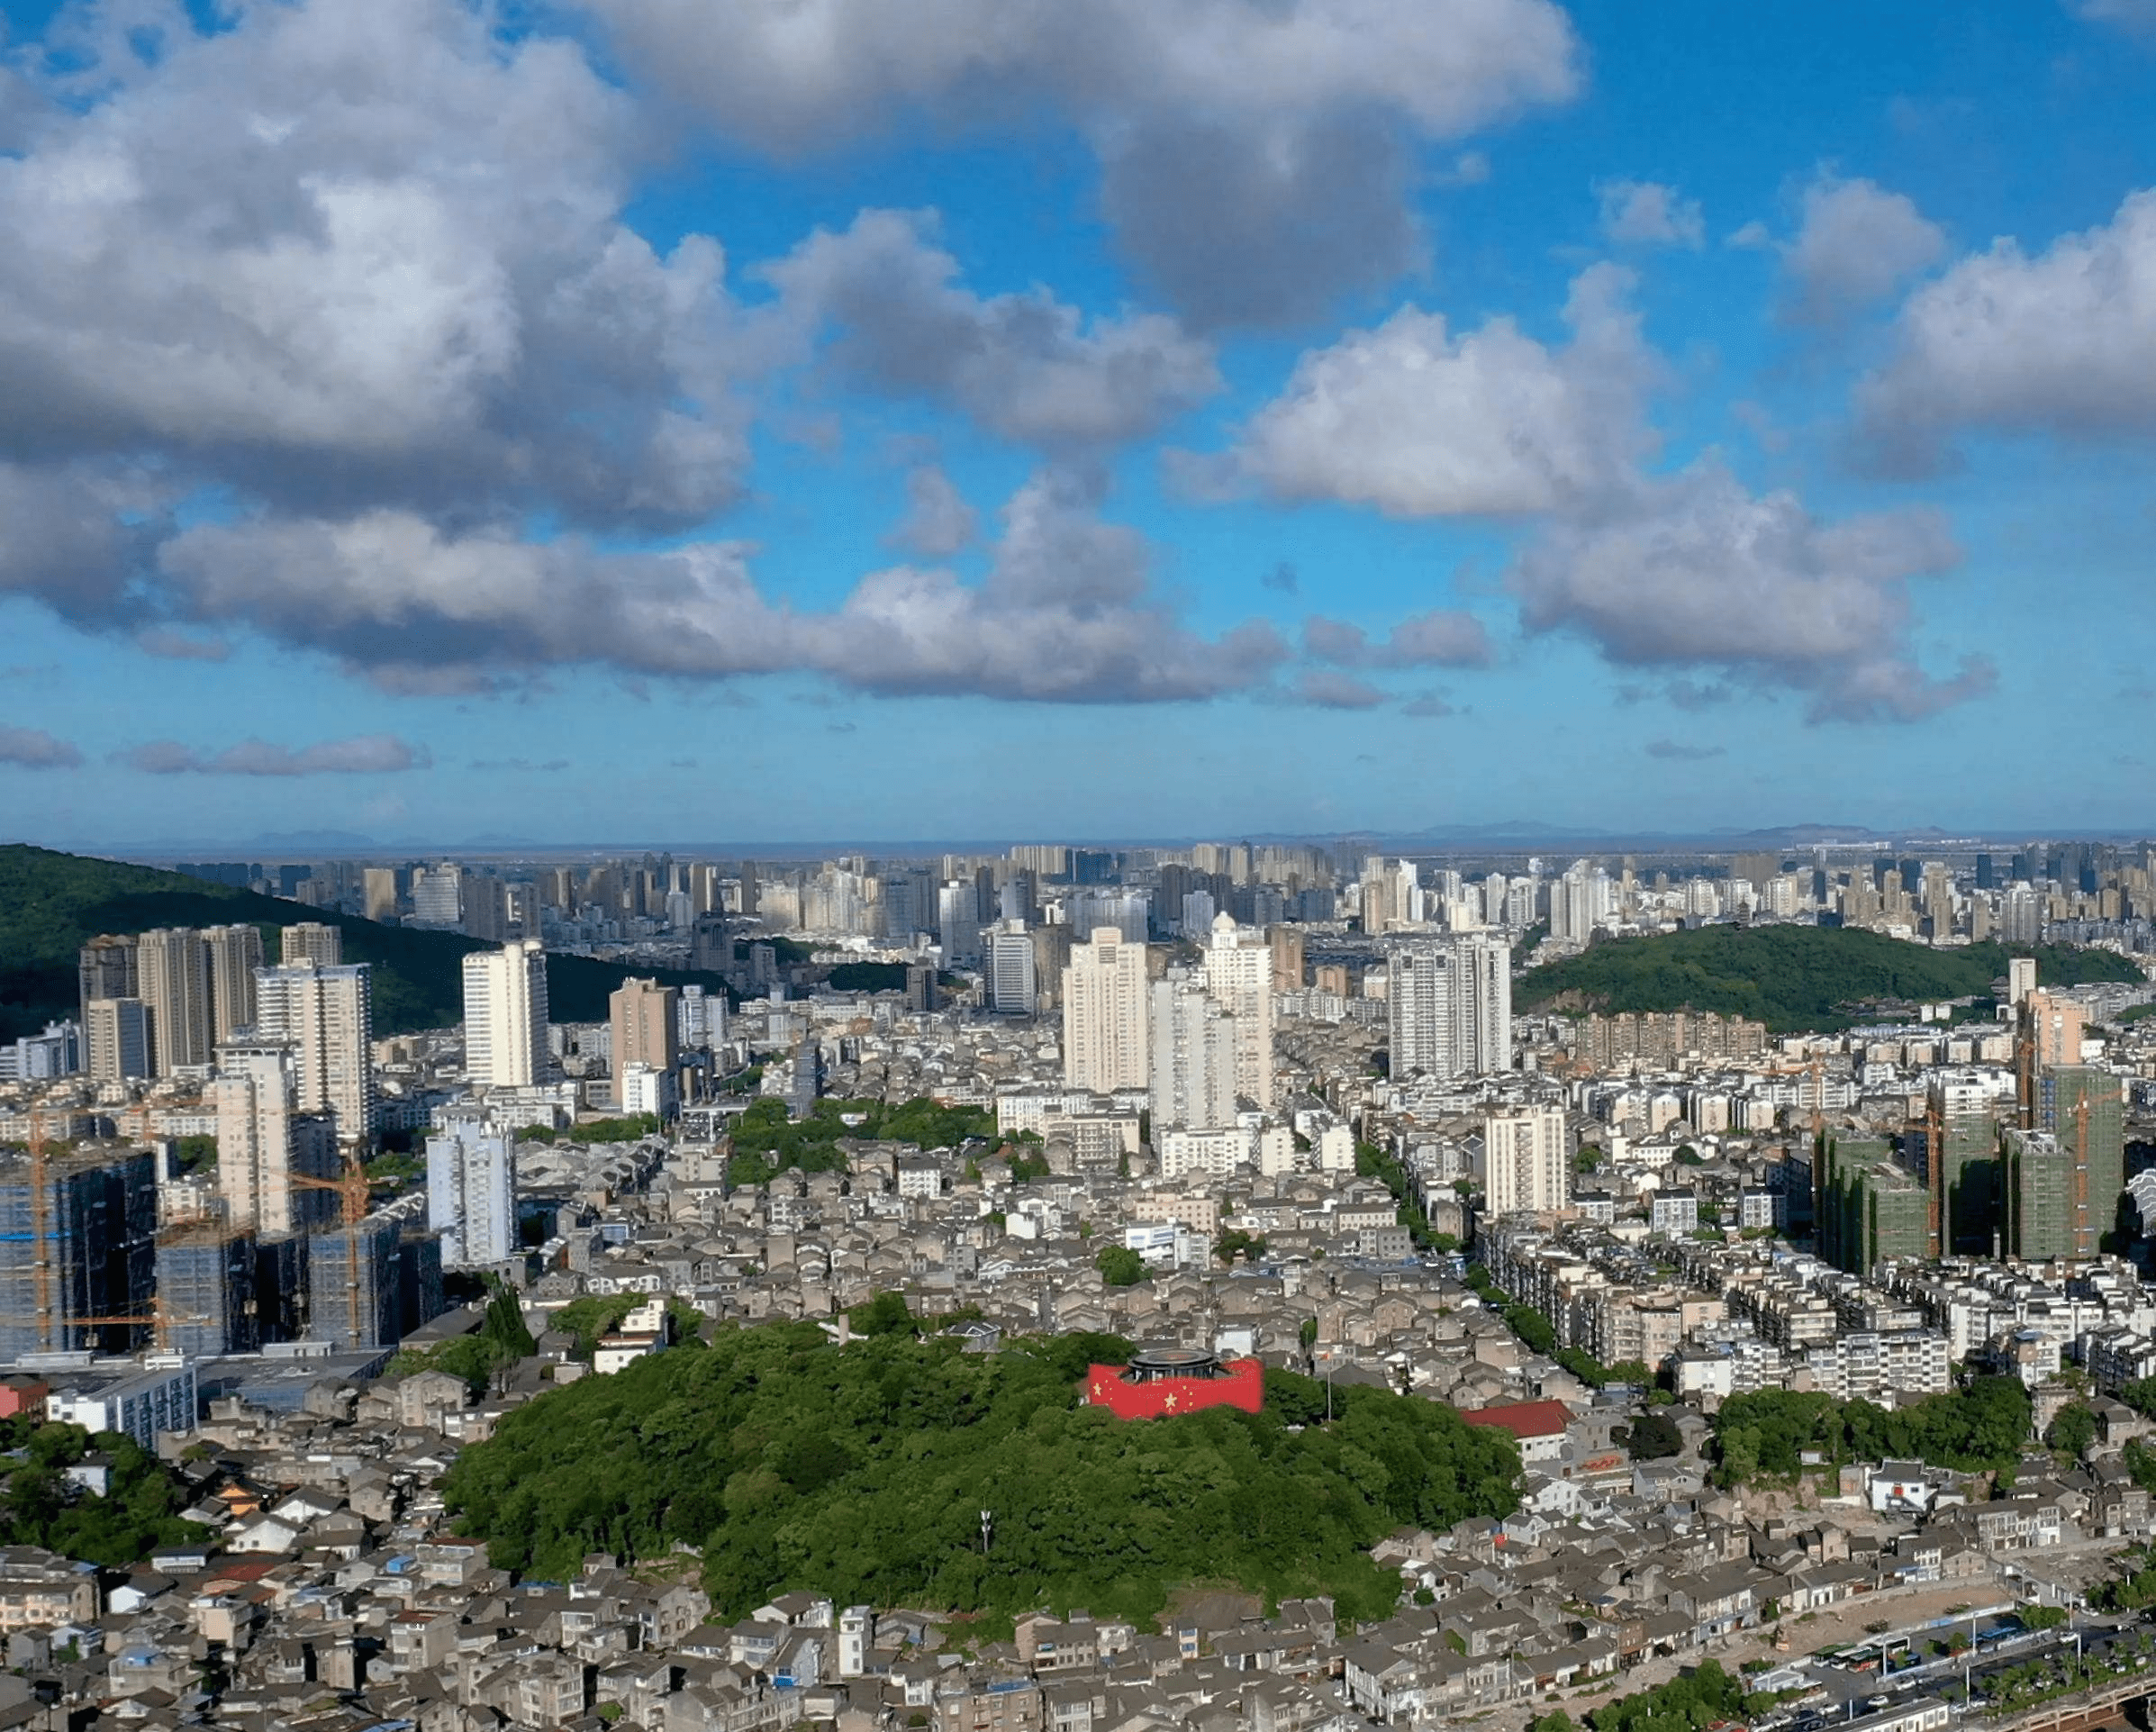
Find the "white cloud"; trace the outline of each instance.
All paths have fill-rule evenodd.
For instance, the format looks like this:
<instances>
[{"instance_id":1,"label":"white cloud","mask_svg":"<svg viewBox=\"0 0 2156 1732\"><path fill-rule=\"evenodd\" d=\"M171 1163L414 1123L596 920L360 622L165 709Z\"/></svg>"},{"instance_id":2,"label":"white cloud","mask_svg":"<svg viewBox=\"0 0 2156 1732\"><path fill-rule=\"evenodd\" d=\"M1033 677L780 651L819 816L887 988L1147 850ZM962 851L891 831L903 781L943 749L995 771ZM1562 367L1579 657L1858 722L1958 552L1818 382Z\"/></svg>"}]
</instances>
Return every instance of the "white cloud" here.
<instances>
[{"instance_id":1,"label":"white cloud","mask_svg":"<svg viewBox=\"0 0 2156 1732\"><path fill-rule=\"evenodd\" d=\"M786 258L758 268L784 296L789 316L809 331L829 322L839 331L832 358L851 382L894 394L919 396L956 408L992 432L1018 441L1055 448L1105 446L1139 438L1221 388L1209 344L1187 336L1173 319L1153 313L1089 322L1044 292L983 299L956 285L957 261L932 244L933 217L890 211L867 211L843 232L819 231Z\"/></svg>"},{"instance_id":2,"label":"white cloud","mask_svg":"<svg viewBox=\"0 0 2156 1732\"><path fill-rule=\"evenodd\" d=\"M376 734L322 742L296 749L251 738L220 752L207 753L172 740L151 741L120 755L120 761L133 768L157 775L189 774L282 777L323 775L367 775L397 773L427 766L430 760L426 753L393 736Z\"/></svg>"},{"instance_id":3,"label":"white cloud","mask_svg":"<svg viewBox=\"0 0 2156 1732\"><path fill-rule=\"evenodd\" d=\"M1381 0L1196 0L1168 9L1140 0L1105 0L1079 11L1045 0L919 0L896 10L868 0L588 0L647 73L710 110L713 123L753 144L809 150L886 130L904 114L927 111L950 122L1010 122L1045 102L1082 123L1141 110L1206 109L1228 113L1319 112L1345 103L1395 110L1436 137L1464 133L1532 104L1567 99L1578 86L1577 41L1563 12L1545 0L1439 0L1409 10Z\"/></svg>"},{"instance_id":4,"label":"white cloud","mask_svg":"<svg viewBox=\"0 0 2156 1732\"><path fill-rule=\"evenodd\" d=\"M1898 317L1892 357L1855 394L1860 424L1900 467L1921 467L1935 457L1938 442L1964 429L2080 437L2156 435L2156 189L2130 194L2108 223L2063 236L2033 257L2010 238L1966 257L1909 296Z\"/></svg>"},{"instance_id":5,"label":"white cloud","mask_svg":"<svg viewBox=\"0 0 2156 1732\"><path fill-rule=\"evenodd\" d=\"M503 39L485 10L441 0L253 6L204 36L173 0L142 0L121 12L79 14L94 65L47 79L71 97L32 118L18 154L0 158L0 222L14 242L0 253L0 393L10 404L0 453L22 462L151 451L176 482L230 485L308 512L394 504L429 510L546 509L577 522L670 525L698 520L738 495L747 456L747 412L734 387L757 359L750 329L728 301L717 243L693 234L662 257L622 223L634 113L566 41ZM130 45L138 30L159 41L146 61Z\"/></svg>"},{"instance_id":6,"label":"white cloud","mask_svg":"<svg viewBox=\"0 0 2156 1732\"><path fill-rule=\"evenodd\" d=\"M1704 243L1705 223L1699 202L1682 197L1673 187L1658 183L1617 178L1597 186L1600 230L1607 240L1620 246L1671 246L1697 249Z\"/></svg>"},{"instance_id":7,"label":"white cloud","mask_svg":"<svg viewBox=\"0 0 2156 1732\"><path fill-rule=\"evenodd\" d=\"M0 724L0 765L32 769L48 769L77 766L83 762L81 751L71 743L41 730Z\"/></svg>"},{"instance_id":8,"label":"white cloud","mask_svg":"<svg viewBox=\"0 0 2156 1732\"><path fill-rule=\"evenodd\" d=\"M1576 278L1565 312L1574 337L1565 349L1551 349L1503 317L1456 336L1442 315L1404 307L1374 331L1355 331L1300 358L1282 393L1257 411L1242 430L1235 453L1237 467L1276 499L1355 502L1403 517L1541 512L1618 484L1652 443L1640 414L1642 393L1655 369L1625 297L1633 279L1616 267L1602 264Z\"/></svg>"},{"instance_id":9,"label":"white cloud","mask_svg":"<svg viewBox=\"0 0 2156 1732\"><path fill-rule=\"evenodd\" d=\"M1710 457L1668 479L1646 482L1617 510L1552 524L1519 554L1508 577L1530 631L1578 631L1619 667L1724 668L1734 682L1807 693L1811 721L1914 721L1980 694L1993 683L1988 663L1970 660L1952 679L1934 679L1917 666L1909 646L1908 579L1949 570L1961 558L1943 521L1933 512L1905 510L1823 524L1787 491L1754 495Z\"/></svg>"},{"instance_id":10,"label":"white cloud","mask_svg":"<svg viewBox=\"0 0 2156 1732\"><path fill-rule=\"evenodd\" d=\"M1432 0L1407 8L1387 0L1105 0L1078 8L1053 0L586 0L630 65L724 134L760 149L807 153L860 141L919 116L950 131L1021 130L1056 121L1082 130L1103 162L1103 206L1142 275L1201 322L1275 322L1307 318L1340 290L1385 281L1416 263L1422 241L1409 208L1415 139L1454 139L1533 106L1567 101L1581 83L1579 45L1567 16L1549 0Z\"/></svg>"},{"instance_id":11,"label":"white cloud","mask_svg":"<svg viewBox=\"0 0 2156 1732\"><path fill-rule=\"evenodd\" d=\"M1783 265L1791 290L1784 314L1798 323L1828 323L1893 293L1908 277L1937 262L1948 249L1944 231L1925 217L1908 196L1886 190L1870 179L1843 180L1823 169L1803 190L1799 230L1784 249Z\"/></svg>"},{"instance_id":12,"label":"white cloud","mask_svg":"<svg viewBox=\"0 0 2156 1732\"><path fill-rule=\"evenodd\" d=\"M394 692L462 691L557 667L602 664L636 675L707 678L793 671L819 674L847 688L893 694L945 694L1073 703L1181 701L1246 689L1264 679L1288 652L1271 627L1254 621L1209 639L1191 631L1151 589L1151 549L1137 532L1101 520L1097 480L1051 469L1029 480L1007 504L987 577L972 586L944 568L900 567L866 575L838 608L816 613L770 602L754 582L746 544L707 542L660 553L606 553L577 536L535 543L494 529L448 532L412 513L378 512L343 521L271 519L190 527L162 549L158 576L161 603L174 613L203 623L246 623L284 642L327 652Z\"/></svg>"}]
</instances>

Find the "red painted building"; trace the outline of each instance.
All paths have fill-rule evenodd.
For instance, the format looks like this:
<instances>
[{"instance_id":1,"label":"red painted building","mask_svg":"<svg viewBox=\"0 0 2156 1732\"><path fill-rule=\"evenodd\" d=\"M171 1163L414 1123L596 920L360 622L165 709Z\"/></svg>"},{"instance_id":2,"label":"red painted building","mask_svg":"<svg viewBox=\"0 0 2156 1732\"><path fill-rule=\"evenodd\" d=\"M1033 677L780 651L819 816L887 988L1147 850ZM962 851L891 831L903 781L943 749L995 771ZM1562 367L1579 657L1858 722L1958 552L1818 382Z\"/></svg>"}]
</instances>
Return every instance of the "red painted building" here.
<instances>
[{"instance_id":1,"label":"red painted building","mask_svg":"<svg viewBox=\"0 0 2156 1732\"><path fill-rule=\"evenodd\" d=\"M1263 1405L1263 1365L1255 1358L1223 1362L1214 1354L1194 1349L1160 1348L1139 1351L1127 1366L1093 1365L1086 1378L1086 1403L1108 1408L1122 1419L1170 1417L1224 1405L1255 1413Z\"/></svg>"}]
</instances>

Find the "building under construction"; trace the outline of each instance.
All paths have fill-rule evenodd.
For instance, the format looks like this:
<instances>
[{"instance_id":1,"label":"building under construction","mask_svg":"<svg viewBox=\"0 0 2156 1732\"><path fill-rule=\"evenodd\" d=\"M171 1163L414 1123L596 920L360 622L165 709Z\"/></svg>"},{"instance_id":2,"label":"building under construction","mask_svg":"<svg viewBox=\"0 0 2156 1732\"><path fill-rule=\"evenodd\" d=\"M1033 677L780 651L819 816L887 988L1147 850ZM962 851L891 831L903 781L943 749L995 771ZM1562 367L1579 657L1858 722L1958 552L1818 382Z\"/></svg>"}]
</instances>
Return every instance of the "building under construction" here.
<instances>
[{"instance_id":1,"label":"building under construction","mask_svg":"<svg viewBox=\"0 0 2156 1732\"><path fill-rule=\"evenodd\" d=\"M1885 1258L1920 1260L1929 1256L1931 1199L1925 1186L1895 1159L1890 1144L1883 1138L1829 1135L1816 1159L1821 1166L1816 1186L1816 1235L1820 1255L1837 1268L1863 1275Z\"/></svg>"},{"instance_id":2,"label":"building under construction","mask_svg":"<svg viewBox=\"0 0 2156 1732\"><path fill-rule=\"evenodd\" d=\"M2116 1229L2119 1201L2124 1188L2125 1096L2123 1078L2093 1066L2046 1066L2036 1072L2034 1129L2050 1133L2075 1164L2079 1173L2075 1190L2075 1256L2094 1256L2102 1250L2104 1238Z\"/></svg>"},{"instance_id":3,"label":"building under construction","mask_svg":"<svg viewBox=\"0 0 2156 1732\"><path fill-rule=\"evenodd\" d=\"M258 1351L264 1338L256 1298L258 1244L253 1232L205 1225L170 1230L157 1240L155 1266L161 1347L197 1359Z\"/></svg>"},{"instance_id":4,"label":"building under construction","mask_svg":"<svg viewBox=\"0 0 2156 1732\"><path fill-rule=\"evenodd\" d=\"M0 1358L48 1351L128 1351L149 1338L155 1277L156 1181L151 1153L104 1145L14 1155L0 1165Z\"/></svg>"},{"instance_id":5,"label":"building under construction","mask_svg":"<svg viewBox=\"0 0 2156 1732\"><path fill-rule=\"evenodd\" d=\"M2029 1261L2046 1261L2090 1255L2084 1247L2090 1243L2077 1204L2080 1187L2073 1151L2048 1132L2009 1129L2003 1138L2004 1198L2007 1212L2005 1238L2010 1255Z\"/></svg>"},{"instance_id":6,"label":"building under construction","mask_svg":"<svg viewBox=\"0 0 2156 1732\"><path fill-rule=\"evenodd\" d=\"M266 1342L296 1339L306 1331L309 1239L303 1235L281 1235L259 1239L255 1246L256 1268L254 1297L260 1338Z\"/></svg>"},{"instance_id":7,"label":"building under construction","mask_svg":"<svg viewBox=\"0 0 2156 1732\"><path fill-rule=\"evenodd\" d=\"M1934 1080L1929 1091L1925 1128L1907 1139L1911 1149L1922 1149L1922 1157L1911 1164L1922 1167L1927 1183L1937 1183L1943 1254L1993 1256L2002 1247L1998 1142L2001 1127L1995 1096L1982 1083L1949 1075ZM1934 1175L1929 1163L1936 1157L1942 1169Z\"/></svg>"},{"instance_id":8,"label":"building under construction","mask_svg":"<svg viewBox=\"0 0 2156 1732\"><path fill-rule=\"evenodd\" d=\"M402 1336L399 1292L399 1220L387 1215L370 1214L353 1226L315 1232L308 1240L310 1308L309 1336L321 1340L333 1340L346 1350L394 1345Z\"/></svg>"}]
</instances>

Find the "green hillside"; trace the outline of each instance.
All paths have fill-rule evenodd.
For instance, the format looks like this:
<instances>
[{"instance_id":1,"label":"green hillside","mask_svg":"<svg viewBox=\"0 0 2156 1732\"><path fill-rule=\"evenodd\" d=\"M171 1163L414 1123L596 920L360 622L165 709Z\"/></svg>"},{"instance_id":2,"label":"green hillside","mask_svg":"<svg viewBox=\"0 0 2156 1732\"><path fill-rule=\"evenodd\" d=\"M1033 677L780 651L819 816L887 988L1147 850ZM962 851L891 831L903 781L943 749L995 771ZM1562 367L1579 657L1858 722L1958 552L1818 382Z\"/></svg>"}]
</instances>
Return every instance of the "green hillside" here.
<instances>
[{"instance_id":1,"label":"green hillside","mask_svg":"<svg viewBox=\"0 0 2156 1732\"><path fill-rule=\"evenodd\" d=\"M374 964L375 1028L378 1036L452 1026L462 1018L461 957L485 945L459 935L396 928L150 868L17 845L0 847L0 1041L77 1011L77 952L85 940L100 933L130 933L159 927L254 923L264 928L267 955L277 956L276 928L313 920L340 927L345 960ZM589 958L550 955L547 962L549 999L553 1020L569 1022L603 1020L609 993L630 974L656 972L662 981L723 990L717 975L635 969Z\"/></svg>"},{"instance_id":2,"label":"green hillside","mask_svg":"<svg viewBox=\"0 0 2156 1732\"><path fill-rule=\"evenodd\" d=\"M1750 927L1717 925L1658 936L1609 940L1575 957L1529 970L1515 983L1517 1008L1644 1012L1685 1010L1759 1019L1775 1032L1836 1029L1862 1020L1862 1005L1883 999L1942 1000L1988 995L2006 975L2009 949L1995 943L1938 949L1860 929L1785 925ZM2056 985L2142 978L2128 960L2109 951L2044 946L2034 948L2040 981Z\"/></svg>"},{"instance_id":3,"label":"green hillside","mask_svg":"<svg viewBox=\"0 0 2156 1732\"><path fill-rule=\"evenodd\" d=\"M500 1566L562 1580L591 1552L662 1556L677 1539L699 1547L718 1616L738 1618L782 1589L811 1588L838 1601L979 1611L999 1619L1040 1605L1152 1619L1179 1583L1230 1582L1269 1596L1332 1593L1344 1619L1383 1617L1396 1602L1399 1577L1372 1564L1368 1547L1404 1523L1441 1531L1462 1519L1514 1510L1519 1456L1508 1433L1465 1425L1449 1407L1361 1386L1335 1390L1336 1420L1325 1424L1325 1385L1291 1374L1268 1373L1264 1413L1215 1409L1178 1419L1128 1423L1077 1400L1088 1361L1122 1363L1130 1345L1110 1336L1028 1339L992 1355L965 1354L951 1338L915 1341L903 1309L888 1297L858 1313L892 1330L838 1346L812 1323L720 1328L708 1347L694 1342L551 1392L506 1416L492 1439L464 1450L444 1487L448 1507ZM992 1512L992 1543L983 1555L981 1510Z\"/></svg>"}]
</instances>

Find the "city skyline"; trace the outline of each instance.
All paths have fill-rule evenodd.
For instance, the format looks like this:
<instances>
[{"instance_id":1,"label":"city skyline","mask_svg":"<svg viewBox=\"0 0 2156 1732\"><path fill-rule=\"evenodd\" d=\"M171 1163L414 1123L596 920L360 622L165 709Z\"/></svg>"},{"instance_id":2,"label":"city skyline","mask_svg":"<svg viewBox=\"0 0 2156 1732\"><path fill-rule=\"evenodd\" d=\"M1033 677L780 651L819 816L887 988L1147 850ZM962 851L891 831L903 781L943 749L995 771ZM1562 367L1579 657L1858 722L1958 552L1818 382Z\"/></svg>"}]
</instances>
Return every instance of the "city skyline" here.
<instances>
[{"instance_id":1,"label":"city skyline","mask_svg":"<svg viewBox=\"0 0 2156 1732\"><path fill-rule=\"evenodd\" d=\"M239 847L277 831L340 830L390 848L720 833L738 846L904 837L1398 834L1514 822L1662 836L1814 821L2001 834L2132 832L2142 810L2156 619L2142 599L2155 371L2143 309L2156 280L2156 42L2142 7L2079 0L1977 15L1833 5L1717 18L1689 30L1610 4L1218 0L1166 9L945 0L905 34L831 0L809 34L759 0L689 8L605 0L497 13L439 0L204 9L0 0L10 129L0 209L22 243L0 273L0 379L21 409L0 449L0 787L15 839L95 848Z\"/></svg>"}]
</instances>

